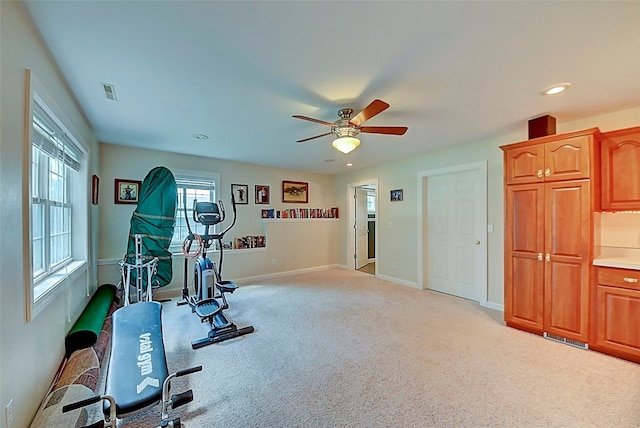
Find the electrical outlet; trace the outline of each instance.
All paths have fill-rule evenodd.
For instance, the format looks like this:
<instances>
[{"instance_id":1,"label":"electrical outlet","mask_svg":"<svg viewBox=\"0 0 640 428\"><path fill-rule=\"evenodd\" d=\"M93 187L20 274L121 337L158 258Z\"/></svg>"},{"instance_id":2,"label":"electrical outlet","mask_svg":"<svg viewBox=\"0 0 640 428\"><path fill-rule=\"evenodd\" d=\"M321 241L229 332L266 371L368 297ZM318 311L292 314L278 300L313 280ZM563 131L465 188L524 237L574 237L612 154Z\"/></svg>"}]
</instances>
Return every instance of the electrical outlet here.
<instances>
[{"instance_id":1,"label":"electrical outlet","mask_svg":"<svg viewBox=\"0 0 640 428\"><path fill-rule=\"evenodd\" d=\"M5 407L5 424L6 428L12 428L14 423L14 403L12 398Z\"/></svg>"}]
</instances>

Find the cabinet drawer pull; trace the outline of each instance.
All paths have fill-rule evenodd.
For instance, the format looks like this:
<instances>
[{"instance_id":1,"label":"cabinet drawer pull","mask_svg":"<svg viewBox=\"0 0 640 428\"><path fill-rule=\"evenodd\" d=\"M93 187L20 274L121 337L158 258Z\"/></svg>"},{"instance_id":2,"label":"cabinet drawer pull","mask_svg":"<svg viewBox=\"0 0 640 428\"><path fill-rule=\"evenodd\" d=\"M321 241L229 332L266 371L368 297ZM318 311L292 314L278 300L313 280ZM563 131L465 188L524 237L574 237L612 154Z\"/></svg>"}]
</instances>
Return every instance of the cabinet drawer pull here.
<instances>
[{"instance_id":1,"label":"cabinet drawer pull","mask_svg":"<svg viewBox=\"0 0 640 428\"><path fill-rule=\"evenodd\" d=\"M625 282L632 283L637 283L638 281L638 279L636 278L625 277L624 280Z\"/></svg>"}]
</instances>

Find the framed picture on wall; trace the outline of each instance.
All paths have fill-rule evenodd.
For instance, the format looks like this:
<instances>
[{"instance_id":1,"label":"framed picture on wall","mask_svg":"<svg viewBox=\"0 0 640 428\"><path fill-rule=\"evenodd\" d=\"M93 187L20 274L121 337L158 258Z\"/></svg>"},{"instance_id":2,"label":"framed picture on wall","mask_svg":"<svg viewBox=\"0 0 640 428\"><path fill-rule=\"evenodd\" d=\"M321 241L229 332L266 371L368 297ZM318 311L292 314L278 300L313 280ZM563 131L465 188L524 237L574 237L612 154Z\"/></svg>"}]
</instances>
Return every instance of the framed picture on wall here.
<instances>
[{"instance_id":1,"label":"framed picture on wall","mask_svg":"<svg viewBox=\"0 0 640 428\"><path fill-rule=\"evenodd\" d=\"M255 204L269 204L270 202L270 190L269 186L265 185L255 185Z\"/></svg>"},{"instance_id":2,"label":"framed picture on wall","mask_svg":"<svg viewBox=\"0 0 640 428\"><path fill-rule=\"evenodd\" d=\"M403 199L403 189L396 189L390 191L390 198L391 202L395 202L402 201Z\"/></svg>"},{"instance_id":3,"label":"framed picture on wall","mask_svg":"<svg viewBox=\"0 0 640 428\"><path fill-rule=\"evenodd\" d=\"M238 184L231 184L231 190L233 195L235 199L236 204L248 204L248 185Z\"/></svg>"},{"instance_id":4,"label":"framed picture on wall","mask_svg":"<svg viewBox=\"0 0 640 428\"><path fill-rule=\"evenodd\" d=\"M119 179L115 179L114 200L114 204L137 204L139 199L139 193L142 182L135 180Z\"/></svg>"},{"instance_id":5,"label":"framed picture on wall","mask_svg":"<svg viewBox=\"0 0 640 428\"><path fill-rule=\"evenodd\" d=\"M99 177L96 175L92 175L91 194L91 203L94 205L98 205L99 201Z\"/></svg>"},{"instance_id":6,"label":"framed picture on wall","mask_svg":"<svg viewBox=\"0 0 640 428\"><path fill-rule=\"evenodd\" d=\"M306 182L291 181L283 180L282 185L282 202L289 203L308 203L308 183Z\"/></svg>"}]
</instances>

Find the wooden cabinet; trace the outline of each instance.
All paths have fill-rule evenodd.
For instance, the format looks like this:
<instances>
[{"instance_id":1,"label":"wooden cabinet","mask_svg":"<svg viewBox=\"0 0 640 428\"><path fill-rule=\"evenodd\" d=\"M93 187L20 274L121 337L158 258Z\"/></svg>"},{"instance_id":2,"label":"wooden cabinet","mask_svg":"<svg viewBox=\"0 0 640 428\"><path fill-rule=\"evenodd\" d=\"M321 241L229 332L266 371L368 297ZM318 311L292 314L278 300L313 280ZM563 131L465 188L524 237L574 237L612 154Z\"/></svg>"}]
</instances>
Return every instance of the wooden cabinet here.
<instances>
[{"instance_id":1,"label":"wooden cabinet","mask_svg":"<svg viewBox=\"0 0 640 428\"><path fill-rule=\"evenodd\" d=\"M591 262L591 207L590 203L591 185L589 179L538 184L527 184L506 186L506 205L508 210L506 214L505 267L505 318L508 325L537 333L545 333L587 343L588 339L588 307L589 273Z\"/></svg>"},{"instance_id":2,"label":"wooden cabinet","mask_svg":"<svg viewBox=\"0 0 640 428\"><path fill-rule=\"evenodd\" d=\"M594 306L592 322L591 348L612 355L640 363L640 271L634 270L603 267L594 267L596 273Z\"/></svg>"},{"instance_id":3,"label":"wooden cabinet","mask_svg":"<svg viewBox=\"0 0 640 428\"><path fill-rule=\"evenodd\" d=\"M604 133L602 134L601 157L601 175L602 179L601 200L601 209L606 210L640 210L640 127L635 127Z\"/></svg>"},{"instance_id":4,"label":"wooden cabinet","mask_svg":"<svg viewBox=\"0 0 640 428\"><path fill-rule=\"evenodd\" d=\"M598 139L597 129L582 132L543 138L501 147L504 151L505 181L505 318L507 325L540 334L544 333L583 343L588 343L590 270L593 251L593 216L594 184L590 177L594 167L594 152Z\"/></svg>"},{"instance_id":5,"label":"wooden cabinet","mask_svg":"<svg viewBox=\"0 0 640 428\"><path fill-rule=\"evenodd\" d=\"M593 162L593 142L597 135L597 130L592 129L570 134L566 134L560 139L556 135L509 145L509 150L505 152L504 164L505 168L505 180L506 184L528 183L567 180L590 178Z\"/></svg>"}]
</instances>

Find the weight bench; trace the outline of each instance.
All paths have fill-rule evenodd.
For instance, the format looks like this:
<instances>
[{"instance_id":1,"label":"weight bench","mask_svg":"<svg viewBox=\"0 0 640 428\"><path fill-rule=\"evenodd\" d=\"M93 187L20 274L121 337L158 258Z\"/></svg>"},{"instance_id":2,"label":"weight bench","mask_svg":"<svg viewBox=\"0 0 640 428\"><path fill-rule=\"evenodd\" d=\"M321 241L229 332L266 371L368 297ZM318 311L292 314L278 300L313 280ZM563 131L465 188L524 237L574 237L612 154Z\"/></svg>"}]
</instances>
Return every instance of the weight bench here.
<instances>
[{"instance_id":1,"label":"weight bench","mask_svg":"<svg viewBox=\"0 0 640 428\"><path fill-rule=\"evenodd\" d=\"M122 307L114 312L112 318L113 325L111 354L107 374L105 394L71 404L63 407L63 413L103 400L104 420L84 428L115 427L117 418L122 418L136 414L155 406L158 402L162 401L161 427L181 427L180 417L169 421L168 412L169 408L176 408L193 400L193 394L191 390L169 397L170 379L199 371L203 368L199 366L168 375L162 332L161 316L162 304L152 301L145 301Z\"/></svg>"}]
</instances>

